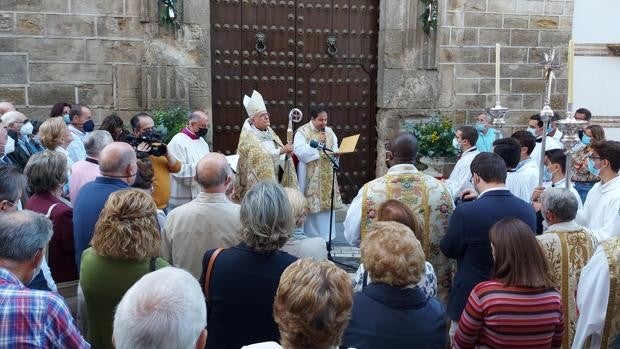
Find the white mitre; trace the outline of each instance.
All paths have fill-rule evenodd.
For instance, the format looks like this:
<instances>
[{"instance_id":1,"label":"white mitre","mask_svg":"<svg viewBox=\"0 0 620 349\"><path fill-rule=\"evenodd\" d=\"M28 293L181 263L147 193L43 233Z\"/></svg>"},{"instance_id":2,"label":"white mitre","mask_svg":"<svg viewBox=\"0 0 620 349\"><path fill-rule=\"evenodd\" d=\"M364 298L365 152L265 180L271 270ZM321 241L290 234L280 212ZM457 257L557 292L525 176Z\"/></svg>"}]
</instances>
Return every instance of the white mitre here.
<instances>
[{"instance_id":1,"label":"white mitre","mask_svg":"<svg viewBox=\"0 0 620 349\"><path fill-rule=\"evenodd\" d=\"M250 118L256 114L267 110L265 105L264 100L261 94L254 89L251 98L244 94L243 103L248 115Z\"/></svg>"}]
</instances>

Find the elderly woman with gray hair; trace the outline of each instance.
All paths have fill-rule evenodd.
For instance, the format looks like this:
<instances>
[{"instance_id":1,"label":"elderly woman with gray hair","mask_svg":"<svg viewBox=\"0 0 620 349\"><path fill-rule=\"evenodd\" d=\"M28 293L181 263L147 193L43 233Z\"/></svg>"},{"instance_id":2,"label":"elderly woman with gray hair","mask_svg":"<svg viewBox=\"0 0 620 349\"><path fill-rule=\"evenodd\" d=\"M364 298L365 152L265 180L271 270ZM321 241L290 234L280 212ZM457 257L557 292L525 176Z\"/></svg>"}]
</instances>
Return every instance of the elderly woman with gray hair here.
<instances>
[{"instance_id":1,"label":"elderly woman with gray hair","mask_svg":"<svg viewBox=\"0 0 620 349\"><path fill-rule=\"evenodd\" d=\"M245 345L259 342L278 341L279 337L278 329L273 317L273 302L282 272L297 259L285 252L279 250L291 236L295 224L290 204L282 187L272 182L260 182L247 192L241 203L240 212L241 226L240 235L241 243L231 248L210 250L205 253L203 260L203 270L200 283L204 291L208 310L208 328L207 348L239 348Z\"/></svg>"},{"instance_id":2,"label":"elderly woman with gray hair","mask_svg":"<svg viewBox=\"0 0 620 349\"><path fill-rule=\"evenodd\" d=\"M33 194L26 203L26 209L46 215L53 222L53 234L48 247L48 261L53 279L57 282L66 282L78 279L78 271L74 256L75 252L73 228L73 210L62 197L62 189L67 181L67 160L64 154L54 151L46 150L31 156L24 170L26 176L28 180L28 185Z\"/></svg>"}]
</instances>

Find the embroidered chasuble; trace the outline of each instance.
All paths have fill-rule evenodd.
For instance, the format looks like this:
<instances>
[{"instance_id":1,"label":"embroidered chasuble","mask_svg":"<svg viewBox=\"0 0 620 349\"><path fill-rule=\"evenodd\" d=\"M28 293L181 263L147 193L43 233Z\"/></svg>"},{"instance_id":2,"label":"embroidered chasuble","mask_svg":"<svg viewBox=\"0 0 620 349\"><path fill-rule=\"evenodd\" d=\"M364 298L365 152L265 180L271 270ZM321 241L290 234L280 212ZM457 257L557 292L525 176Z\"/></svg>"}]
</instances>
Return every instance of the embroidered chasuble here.
<instances>
[{"instance_id":1,"label":"embroidered chasuble","mask_svg":"<svg viewBox=\"0 0 620 349\"><path fill-rule=\"evenodd\" d=\"M435 269L438 282L438 296L443 302L447 302L452 276L452 265L447 257L442 254L439 247L442 238L447 230L450 216L454 208L452 198L448 190L441 181L420 172L413 165L400 163L398 172L390 173L365 184L362 190L362 214L360 227L362 242L370 225L375 221L380 204L390 199L396 199L406 204L413 212L423 228L424 239L421 243L427 260L432 264Z\"/></svg>"},{"instance_id":2,"label":"embroidered chasuble","mask_svg":"<svg viewBox=\"0 0 620 349\"><path fill-rule=\"evenodd\" d=\"M276 133L269 127L264 131L258 131L249 125L247 119L240 135L237 151L239 158L237 166L237 173L235 181L238 199L241 200L247 192L257 183L261 181L273 181L278 182L285 187L289 187L299 189L294 164L288 155L281 165L280 161L280 156L275 157L264 147L264 141L273 142L275 148L279 148L284 145ZM279 179L280 169L284 170L280 181Z\"/></svg>"},{"instance_id":3,"label":"embroidered chasuble","mask_svg":"<svg viewBox=\"0 0 620 349\"><path fill-rule=\"evenodd\" d=\"M305 187L304 194L307 200L308 213L312 214L330 209L332 185L330 185L333 175L332 163L322 151L319 151L319 159L305 163ZM320 138L322 132L315 129L310 122L300 127L297 131L305 138L307 144L312 140L316 140ZM335 135L332 129L328 127L325 129L326 137L325 146L330 149L336 149L338 145L334 143ZM334 209L342 208L342 201L337 180L334 180Z\"/></svg>"},{"instance_id":4,"label":"embroidered chasuble","mask_svg":"<svg viewBox=\"0 0 620 349\"><path fill-rule=\"evenodd\" d=\"M594 253L596 245L595 240L590 232L583 228L573 222L572 229L562 229L562 227L555 228L551 225L550 230L537 237L549 265L549 275L556 287L561 293L565 327L562 344L562 348L570 348L573 342L578 318L576 311L575 295L577 290L581 270L588 262Z\"/></svg>"},{"instance_id":5,"label":"embroidered chasuble","mask_svg":"<svg viewBox=\"0 0 620 349\"><path fill-rule=\"evenodd\" d=\"M620 334L620 238L616 237L611 239L606 240L601 243L608 262L610 278L609 297L601 344L601 348L611 348L614 343L614 341Z\"/></svg>"}]
</instances>

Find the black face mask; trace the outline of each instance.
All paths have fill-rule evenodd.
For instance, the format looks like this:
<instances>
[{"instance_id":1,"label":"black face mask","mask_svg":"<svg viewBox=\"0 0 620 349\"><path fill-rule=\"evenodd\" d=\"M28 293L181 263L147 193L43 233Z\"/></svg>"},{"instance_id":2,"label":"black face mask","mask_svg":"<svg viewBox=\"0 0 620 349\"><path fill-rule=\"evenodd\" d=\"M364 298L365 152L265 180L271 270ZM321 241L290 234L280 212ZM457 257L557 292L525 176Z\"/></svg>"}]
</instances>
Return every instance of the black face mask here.
<instances>
[{"instance_id":1,"label":"black face mask","mask_svg":"<svg viewBox=\"0 0 620 349\"><path fill-rule=\"evenodd\" d=\"M208 128L199 128L198 132L195 134L200 137L204 137L208 132Z\"/></svg>"}]
</instances>

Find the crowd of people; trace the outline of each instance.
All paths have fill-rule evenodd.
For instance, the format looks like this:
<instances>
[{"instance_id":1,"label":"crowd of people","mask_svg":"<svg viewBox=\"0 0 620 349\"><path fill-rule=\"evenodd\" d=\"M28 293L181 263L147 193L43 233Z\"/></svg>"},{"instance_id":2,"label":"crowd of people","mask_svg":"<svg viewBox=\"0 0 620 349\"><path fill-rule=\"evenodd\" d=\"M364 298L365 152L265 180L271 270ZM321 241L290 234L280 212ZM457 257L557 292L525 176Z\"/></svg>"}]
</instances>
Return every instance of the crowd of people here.
<instances>
[{"instance_id":1,"label":"crowd of people","mask_svg":"<svg viewBox=\"0 0 620 349\"><path fill-rule=\"evenodd\" d=\"M38 127L9 103L0 101L0 312L2 345L73 348L318 348L554 348L612 348L620 343L620 142L606 140L602 127L588 123L573 150L572 163L568 163L556 114L547 129L538 114L530 117L527 128L504 138L482 113L473 124L456 128L453 143L460 156L449 178L437 179L417 170L418 144L413 134L399 133L385 146L389 172L363 185L347 209L343 232L350 245L360 247L361 263L353 278L327 258L336 223L330 208L343 206L328 149L338 158L338 138L328 124L328 110L322 107L311 108L309 121L283 142L270 126L270 117L262 97L257 91L242 100L248 115L241 130L236 164L204 142L210 120L204 111L189 112L186 126L163 145L153 118L143 111L130 118L127 130L121 117L107 116L97 130L88 106L59 102ZM582 107L574 116L589 122L592 114Z\"/></svg>"}]
</instances>

